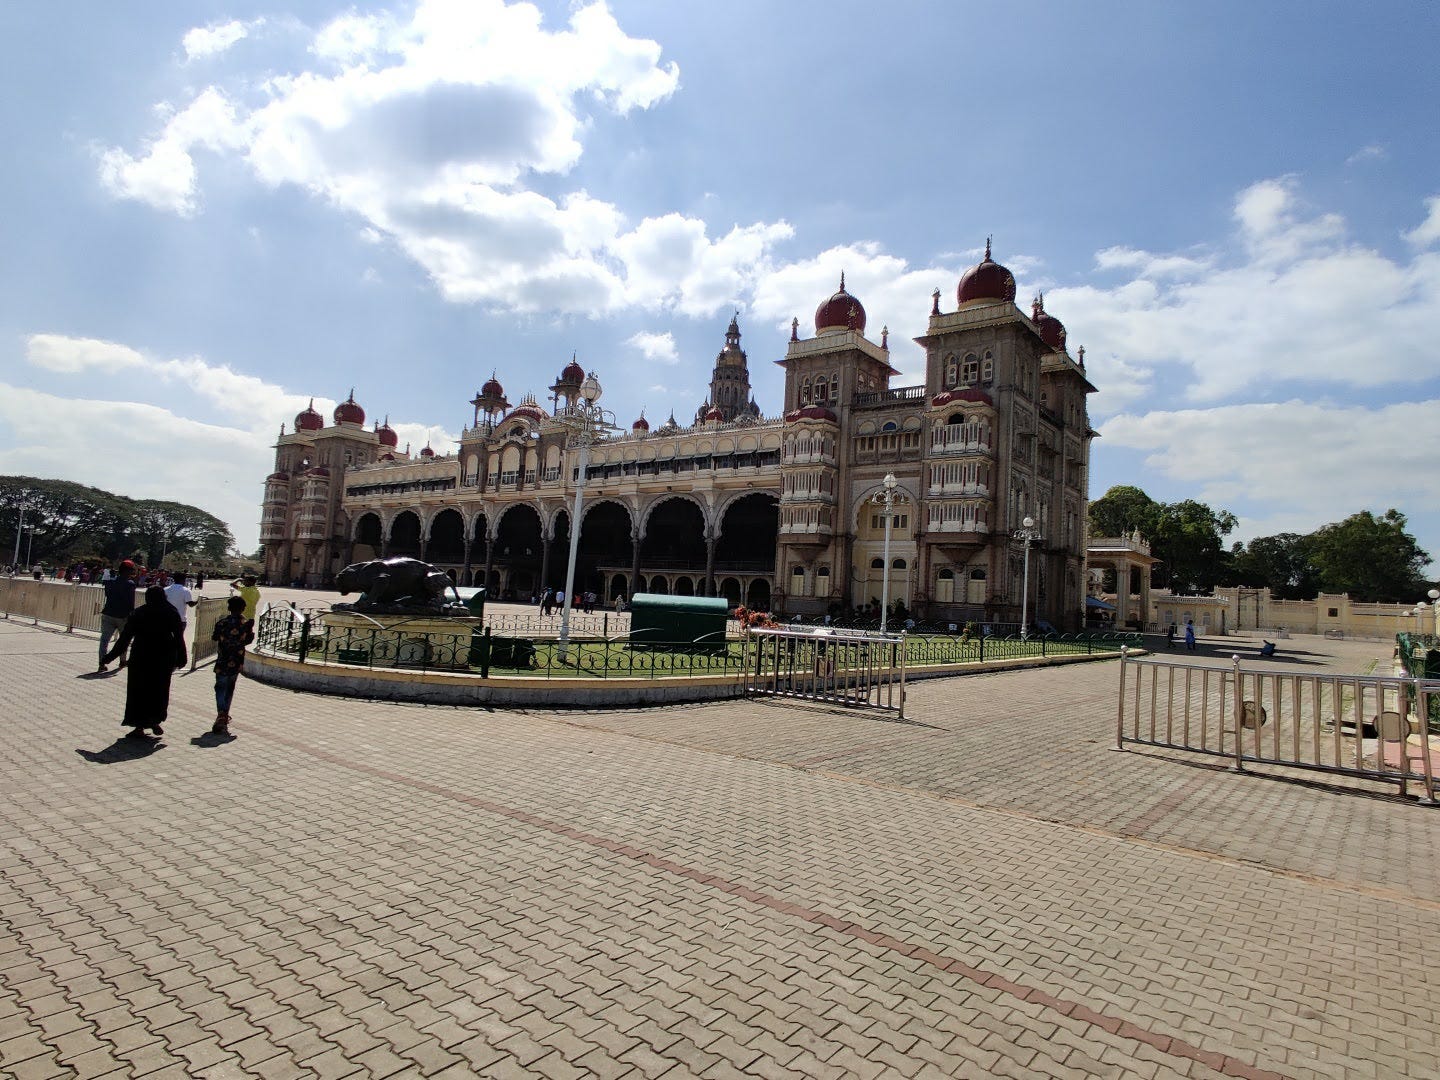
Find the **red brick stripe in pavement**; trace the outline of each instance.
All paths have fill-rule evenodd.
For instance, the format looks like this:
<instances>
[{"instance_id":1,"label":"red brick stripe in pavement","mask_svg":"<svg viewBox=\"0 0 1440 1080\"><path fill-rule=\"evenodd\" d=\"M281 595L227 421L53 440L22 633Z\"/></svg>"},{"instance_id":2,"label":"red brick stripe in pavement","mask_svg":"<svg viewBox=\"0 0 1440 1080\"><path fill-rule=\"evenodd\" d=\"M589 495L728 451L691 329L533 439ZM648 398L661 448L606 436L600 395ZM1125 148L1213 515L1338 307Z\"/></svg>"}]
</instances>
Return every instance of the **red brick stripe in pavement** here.
<instances>
[{"instance_id":1,"label":"red brick stripe in pavement","mask_svg":"<svg viewBox=\"0 0 1440 1080\"><path fill-rule=\"evenodd\" d=\"M518 808L456 791L415 777L361 763L301 741L263 732L244 730L334 765L402 785L491 813L643 864L817 926L958 976L1005 995L1046 1008L1101 1029L1113 1035L1151 1046L1158 1052L1195 1062L1228 1076L1252 1080L1291 1080L1283 1073L1261 1069L1231 1056L1207 1050L1071 1000L1062 998L885 933L874 931L860 924L768 894L648 852L640 848L565 825ZM1182 789L1136 820L1136 824L1153 813L1168 813L1170 799L1182 800L1186 792Z\"/></svg>"}]
</instances>

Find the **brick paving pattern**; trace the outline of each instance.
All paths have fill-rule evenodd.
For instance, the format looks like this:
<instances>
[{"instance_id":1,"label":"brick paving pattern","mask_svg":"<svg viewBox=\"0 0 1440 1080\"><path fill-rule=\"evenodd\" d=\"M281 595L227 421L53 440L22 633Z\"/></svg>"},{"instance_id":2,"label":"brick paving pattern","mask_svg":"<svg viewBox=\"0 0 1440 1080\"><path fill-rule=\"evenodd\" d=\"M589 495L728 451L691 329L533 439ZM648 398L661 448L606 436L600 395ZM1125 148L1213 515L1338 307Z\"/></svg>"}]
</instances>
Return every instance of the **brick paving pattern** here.
<instances>
[{"instance_id":1,"label":"brick paving pattern","mask_svg":"<svg viewBox=\"0 0 1440 1080\"><path fill-rule=\"evenodd\" d=\"M0 772L0 1074L18 1077L457 1077L1440 1076L1440 815L1359 784L1237 775L1179 754L1111 751L1118 670L1113 662L929 681L911 686L907 722L765 701L620 712L531 712L401 706L299 695L242 680L235 702L237 740L209 746L210 670L176 678L165 739L149 754L117 746L124 677L93 677L94 641L0 621L0 710L10 730ZM1364 671L1383 646L1296 639L1290 656L1317 669Z\"/></svg>"}]
</instances>

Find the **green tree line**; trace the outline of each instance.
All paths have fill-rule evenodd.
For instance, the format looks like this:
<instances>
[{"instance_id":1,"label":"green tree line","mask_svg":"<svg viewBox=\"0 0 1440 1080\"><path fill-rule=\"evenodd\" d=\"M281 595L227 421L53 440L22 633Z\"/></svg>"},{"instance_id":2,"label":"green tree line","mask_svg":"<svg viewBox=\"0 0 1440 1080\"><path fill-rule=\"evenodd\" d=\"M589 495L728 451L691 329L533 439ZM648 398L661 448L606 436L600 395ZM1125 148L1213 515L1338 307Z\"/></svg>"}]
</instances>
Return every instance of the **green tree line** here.
<instances>
[{"instance_id":1,"label":"green tree line","mask_svg":"<svg viewBox=\"0 0 1440 1080\"><path fill-rule=\"evenodd\" d=\"M23 533L20 537L19 562L48 565L62 565L93 558L112 564L127 557L149 566L159 566L162 557L172 554L190 561L224 562L235 541L226 523L197 507L173 501L131 498L73 482L22 476L0 476L0 563L10 563L16 553L16 541L23 506Z\"/></svg>"},{"instance_id":2,"label":"green tree line","mask_svg":"<svg viewBox=\"0 0 1440 1080\"><path fill-rule=\"evenodd\" d=\"M1346 594L1357 601L1409 603L1424 595L1431 583L1422 576L1431 559L1407 530L1407 516L1393 508L1378 516L1365 510L1306 534L1282 533L1224 547L1224 539L1238 524L1233 513L1192 500L1166 504L1152 499L1138 487L1120 485L1090 504L1090 534L1094 537L1114 537L1137 531L1151 544L1151 554L1159 560L1152 573L1152 585L1186 594L1207 593L1217 586L1267 587L1278 599L1314 599L1319 593Z\"/></svg>"}]
</instances>

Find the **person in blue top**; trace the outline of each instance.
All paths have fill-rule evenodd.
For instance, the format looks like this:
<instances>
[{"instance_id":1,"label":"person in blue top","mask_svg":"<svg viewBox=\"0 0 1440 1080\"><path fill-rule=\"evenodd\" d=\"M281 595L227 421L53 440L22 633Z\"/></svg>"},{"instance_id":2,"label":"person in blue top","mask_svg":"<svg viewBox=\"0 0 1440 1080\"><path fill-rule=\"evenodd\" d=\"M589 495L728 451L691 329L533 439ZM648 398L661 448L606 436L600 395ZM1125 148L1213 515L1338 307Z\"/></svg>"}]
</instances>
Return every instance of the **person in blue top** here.
<instances>
[{"instance_id":1,"label":"person in blue top","mask_svg":"<svg viewBox=\"0 0 1440 1080\"><path fill-rule=\"evenodd\" d=\"M112 637L123 631L126 621L135 608L136 568L133 562L126 560L121 563L117 574L103 583L105 598L100 617L101 624L100 631L98 672L105 672L107 668L106 656L109 651ZM123 669L126 665L125 652L121 650L119 667Z\"/></svg>"},{"instance_id":2,"label":"person in blue top","mask_svg":"<svg viewBox=\"0 0 1440 1080\"><path fill-rule=\"evenodd\" d=\"M1184 637L1186 649L1190 651L1196 651L1196 636L1193 622L1187 620L1185 627Z\"/></svg>"}]
</instances>

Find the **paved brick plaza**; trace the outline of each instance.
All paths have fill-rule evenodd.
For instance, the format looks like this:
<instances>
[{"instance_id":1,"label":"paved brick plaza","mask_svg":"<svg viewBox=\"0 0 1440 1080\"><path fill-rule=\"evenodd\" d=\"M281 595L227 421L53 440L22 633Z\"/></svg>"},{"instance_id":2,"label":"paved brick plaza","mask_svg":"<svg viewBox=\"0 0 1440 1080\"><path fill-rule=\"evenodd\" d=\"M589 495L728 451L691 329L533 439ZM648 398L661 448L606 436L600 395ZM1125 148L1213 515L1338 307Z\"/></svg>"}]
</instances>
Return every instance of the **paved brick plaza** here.
<instances>
[{"instance_id":1,"label":"paved brick plaza","mask_svg":"<svg viewBox=\"0 0 1440 1080\"><path fill-rule=\"evenodd\" d=\"M193 745L213 717L208 668L177 679L164 746L144 757L116 752L124 677L92 677L96 641L0 621L0 712L7 726L0 875L0 1071L9 1076L976 1076L1440 1076L1440 811L1330 784L1243 776L1171 755L1111 752L1117 668L1112 662L914 684L906 722L757 702L613 713L496 712L374 704L298 695L243 681L236 696L234 743ZM1388 647L1295 639L1310 670L1365 671Z\"/></svg>"}]
</instances>

